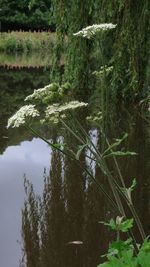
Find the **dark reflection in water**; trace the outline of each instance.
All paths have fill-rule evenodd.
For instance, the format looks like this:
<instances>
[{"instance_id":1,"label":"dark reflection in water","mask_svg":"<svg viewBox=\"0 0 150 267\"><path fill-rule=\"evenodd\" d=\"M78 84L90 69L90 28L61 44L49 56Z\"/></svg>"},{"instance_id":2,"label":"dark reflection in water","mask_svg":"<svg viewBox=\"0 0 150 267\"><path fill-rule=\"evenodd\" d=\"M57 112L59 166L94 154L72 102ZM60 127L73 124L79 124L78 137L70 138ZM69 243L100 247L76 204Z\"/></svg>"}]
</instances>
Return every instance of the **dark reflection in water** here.
<instances>
[{"instance_id":1,"label":"dark reflection in water","mask_svg":"<svg viewBox=\"0 0 150 267\"><path fill-rule=\"evenodd\" d=\"M2 217L0 227L0 255L0 266L7 267L16 267L16 263L21 257L18 251L19 246L15 242L18 238L18 232L21 231L21 216L20 212L22 206L22 225L23 257L22 266L35 267L55 267L59 266L64 267L95 267L100 261L100 255L105 253L110 239L113 238L113 234L97 222L106 220L115 215L107 200L98 191L95 185L84 172L82 167L89 166L83 153L81 160L81 169L69 159L59 154L55 151L51 151L43 142L35 138L23 129L6 131L6 122L8 118L18 107L22 105L24 97L34 88L41 87L49 82L49 74L44 74L37 71L3 71L0 74L1 85L0 98L0 155L0 207ZM135 151L139 154L135 157L122 159L118 160L124 176L127 185L130 186L133 178L137 178L137 187L134 194L134 201L137 209L145 228L147 235L150 231L150 225L149 221L150 209L149 197L150 189L150 178L149 180L150 160L149 150L150 142L149 121L145 119L145 115L131 107L127 108L123 107L117 110L111 105L107 107L107 117L105 115L104 128L109 139L113 142L115 138L121 137L124 132L129 132L129 137L125 144L127 150ZM103 139L96 128L91 128L85 124L84 118L80 118L82 125L85 125L86 130L91 132L94 141L95 139L100 149L104 147ZM44 130L43 134L53 139L54 143L61 134L59 128L53 128ZM107 181L97 166L94 166L95 177L107 187ZM64 143L71 147L77 144L69 134L65 132L64 139ZM23 208L24 197L23 181L22 177L25 172L27 178L25 182L26 200ZM113 163L110 160L109 165L112 172L115 172ZM47 170L44 174L44 180L42 174L45 166ZM74 241L80 241L77 245ZM40 197L36 195L39 193Z\"/></svg>"},{"instance_id":2,"label":"dark reflection in water","mask_svg":"<svg viewBox=\"0 0 150 267\"><path fill-rule=\"evenodd\" d=\"M81 168L77 167L71 160L66 157L61 156L57 151L52 151L49 175L45 175L43 196L41 198L37 198L31 184L25 184L27 199L23 211L23 227L22 232L24 243L24 251L25 255L24 260L26 262L25 266L31 267L36 266L42 267L49 266L55 267L59 266L66 267L68 266L81 267L85 266L90 267L95 267L101 261L100 256L106 251L109 241L115 236L102 225L97 222L101 221L105 221L116 215L106 199L98 191L95 185L85 174L82 167L84 167L88 164L83 154L81 161ZM149 178L149 133L148 128L149 124L146 120L142 118L139 112L133 114L124 109L120 114L116 112L110 115L113 121L109 121L107 125L107 134L110 139L116 138L124 132L129 132L129 137L125 144L126 150L137 151L137 156L118 160L125 179L126 185L130 186L134 176L137 180L137 188L134 194L134 201L140 217L148 235L149 231L149 217L150 213L149 202L150 185ZM101 183L105 185L110 194L106 179L97 166L95 166L95 176ZM98 130L91 130L93 140L96 137L99 148L103 147L103 139ZM71 146L76 142L67 134L64 138L67 145ZM111 159L109 163L112 172L115 172ZM112 126L115 119L115 127ZM80 241L77 245L75 241ZM137 235L138 239L138 233L136 229Z\"/></svg>"},{"instance_id":3,"label":"dark reflection in water","mask_svg":"<svg viewBox=\"0 0 150 267\"><path fill-rule=\"evenodd\" d=\"M104 201L102 202L100 197L94 187L94 185L89 182L85 185L85 178L82 169L77 169L77 167L67 159L62 158L58 152L53 151L51 161L51 167L49 176L45 176L44 189L42 198L37 198L31 184L25 183L27 198L23 211L22 222L22 233L24 242L25 256L25 266L96 266L100 251L100 242L101 244L101 249L105 244L106 240L100 241L102 232L102 227L99 226L98 221L104 214ZM74 244L74 241L80 241L81 244Z\"/></svg>"}]
</instances>

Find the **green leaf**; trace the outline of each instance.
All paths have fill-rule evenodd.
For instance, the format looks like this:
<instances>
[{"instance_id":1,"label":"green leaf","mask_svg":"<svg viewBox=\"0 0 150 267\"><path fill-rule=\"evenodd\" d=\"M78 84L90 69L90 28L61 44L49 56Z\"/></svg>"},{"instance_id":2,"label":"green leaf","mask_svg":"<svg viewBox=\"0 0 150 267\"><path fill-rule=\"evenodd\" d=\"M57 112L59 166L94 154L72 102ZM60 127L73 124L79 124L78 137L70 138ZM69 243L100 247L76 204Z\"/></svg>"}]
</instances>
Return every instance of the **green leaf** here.
<instances>
[{"instance_id":1,"label":"green leaf","mask_svg":"<svg viewBox=\"0 0 150 267\"><path fill-rule=\"evenodd\" d=\"M109 246L108 255L107 255L108 257L118 255L120 257L121 257L123 252L130 249L132 253L133 256L133 247L131 250L131 244L132 240L131 239L127 239L126 241L119 240L119 241L112 242Z\"/></svg>"},{"instance_id":2,"label":"green leaf","mask_svg":"<svg viewBox=\"0 0 150 267\"><path fill-rule=\"evenodd\" d=\"M134 218L130 219L126 219L125 221L121 222L119 229L120 231L125 232L126 232L133 227L133 221L134 223L133 219Z\"/></svg>"},{"instance_id":3,"label":"green leaf","mask_svg":"<svg viewBox=\"0 0 150 267\"><path fill-rule=\"evenodd\" d=\"M109 227L113 230L117 230L116 221L115 223L114 219L111 218L109 222L103 222L103 224Z\"/></svg>"},{"instance_id":4,"label":"green leaf","mask_svg":"<svg viewBox=\"0 0 150 267\"><path fill-rule=\"evenodd\" d=\"M144 241L140 250L140 251L149 252L150 252L150 244L149 235Z\"/></svg>"},{"instance_id":5,"label":"green leaf","mask_svg":"<svg viewBox=\"0 0 150 267\"><path fill-rule=\"evenodd\" d=\"M120 145L128 136L128 135L126 132L121 139L116 139L116 142L111 145L104 151L103 155L108 154L106 153L112 150L112 149Z\"/></svg>"},{"instance_id":6,"label":"green leaf","mask_svg":"<svg viewBox=\"0 0 150 267\"><path fill-rule=\"evenodd\" d=\"M76 155L75 157L78 161L79 159L81 154L85 147L87 147L88 144L83 144L85 145L80 145Z\"/></svg>"},{"instance_id":7,"label":"green leaf","mask_svg":"<svg viewBox=\"0 0 150 267\"><path fill-rule=\"evenodd\" d=\"M138 263L139 263L141 267L149 267L150 265L150 240L149 242L148 238L146 238L143 243L142 248L141 246L140 251L137 258L138 258Z\"/></svg>"},{"instance_id":8,"label":"green leaf","mask_svg":"<svg viewBox=\"0 0 150 267\"><path fill-rule=\"evenodd\" d=\"M96 267L112 267L111 263L107 262L100 264Z\"/></svg>"},{"instance_id":9,"label":"green leaf","mask_svg":"<svg viewBox=\"0 0 150 267\"><path fill-rule=\"evenodd\" d=\"M114 151L109 154L105 156L104 157L104 158L114 156L122 156L120 157L129 156L133 156L137 155L137 153L128 151L125 152L121 151Z\"/></svg>"},{"instance_id":10,"label":"green leaf","mask_svg":"<svg viewBox=\"0 0 150 267\"><path fill-rule=\"evenodd\" d=\"M135 188L137 184L137 182L135 178L134 178L130 187L129 188L130 192L132 192Z\"/></svg>"},{"instance_id":11,"label":"green leaf","mask_svg":"<svg viewBox=\"0 0 150 267\"><path fill-rule=\"evenodd\" d=\"M65 146L67 144L63 144L57 143L58 144L53 144L52 143L53 147L57 148L61 148Z\"/></svg>"},{"instance_id":12,"label":"green leaf","mask_svg":"<svg viewBox=\"0 0 150 267\"><path fill-rule=\"evenodd\" d=\"M122 216L120 222L118 219L118 215L115 222L115 220L111 218L109 222L100 222L107 226L111 228L113 230L117 231L126 232L133 227L133 219L127 219L123 221L122 222L123 218Z\"/></svg>"},{"instance_id":13,"label":"green leaf","mask_svg":"<svg viewBox=\"0 0 150 267\"><path fill-rule=\"evenodd\" d=\"M120 188L125 195L127 196L128 200L130 200L130 202L132 202L131 195L132 192L135 188L137 184L137 182L135 178L134 178L130 187L128 188L124 188L120 187Z\"/></svg>"}]
</instances>

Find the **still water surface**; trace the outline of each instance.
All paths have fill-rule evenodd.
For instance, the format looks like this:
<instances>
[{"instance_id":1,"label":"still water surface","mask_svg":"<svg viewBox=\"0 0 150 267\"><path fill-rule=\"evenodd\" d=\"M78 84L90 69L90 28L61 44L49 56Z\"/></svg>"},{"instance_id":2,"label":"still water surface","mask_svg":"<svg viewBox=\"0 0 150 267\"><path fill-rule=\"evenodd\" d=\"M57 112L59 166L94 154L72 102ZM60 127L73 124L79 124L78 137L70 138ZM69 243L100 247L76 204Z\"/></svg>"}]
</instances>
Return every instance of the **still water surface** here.
<instances>
[{"instance_id":1,"label":"still water surface","mask_svg":"<svg viewBox=\"0 0 150 267\"><path fill-rule=\"evenodd\" d=\"M39 88L49 82L49 73L42 70L7 70L1 69L0 76L0 186L0 266L5 267L13 267L26 266L25 262L28 261L28 267L67 267L71 266L82 267L95 267L100 260L100 254L106 250L108 240L114 236L104 228L98 221L105 220L113 216L113 212L104 197L98 193L93 183L88 180L83 171L68 160L60 156L56 151L52 151L44 142L23 130L11 130L7 131L6 126L7 119L18 107L22 105L24 97L30 93L35 88ZM149 123L144 114L123 108L120 112L111 111L112 115L111 119L108 123L108 129L109 137L118 137L124 132L129 132L129 139L127 144L127 148L137 152L138 156L132 159L121 160L120 162L127 184L130 185L132 178L136 177L138 184L134 197L137 209L144 224L146 232L149 233L150 224L149 220L150 210L149 194L150 190L150 156L149 152L150 144L150 138ZM33 184L34 190L29 183L28 186L27 196L24 189L24 175ZM77 247L68 244L68 242L77 240L84 242ZM49 136L56 140L58 129L48 132ZM105 181L98 169L94 171L104 184ZM98 138L97 130L91 129L92 138ZM68 134L65 138L68 144L74 142ZM41 201L36 197L36 193L41 196ZM83 167L86 163L84 157L82 160ZM38 245L42 243L42 253ZM42 241L38 241L40 237Z\"/></svg>"},{"instance_id":2,"label":"still water surface","mask_svg":"<svg viewBox=\"0 0 150 267\"><path fill-rule=\"evenodd\" d=\"M15 71L6 71L5 69L1 69L0 76L0 104L1 102L0 115L1 119L0 124L0 199L0 210L1 214L0 227L0 266L7 267L14 267L19 266L19 261L22 257L21 232L21 210L23 206L25 196L23 182L24 173L31 180L36 188L37 192L41 192L43 186L43 182L42 178L44 169L45 167L49 169L50 155L50 149L40 140L29 135L27 132L7 131L6 127L7 119L23 102L23 98L32 90L37 86L38 88L49 82L49 73L43 73L43 71L34 71L29 70Z\"/></svg>"}]
</instances>

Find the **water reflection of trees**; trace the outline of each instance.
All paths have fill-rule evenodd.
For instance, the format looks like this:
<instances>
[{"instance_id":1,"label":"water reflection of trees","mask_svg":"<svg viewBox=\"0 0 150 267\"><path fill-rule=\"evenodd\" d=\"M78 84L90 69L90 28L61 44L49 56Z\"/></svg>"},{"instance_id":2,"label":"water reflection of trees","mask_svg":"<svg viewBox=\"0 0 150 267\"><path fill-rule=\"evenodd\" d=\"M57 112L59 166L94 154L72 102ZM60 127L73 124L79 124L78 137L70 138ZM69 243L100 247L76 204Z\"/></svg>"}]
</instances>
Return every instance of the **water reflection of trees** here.
<instances>
[{"instance_id":1,"label":"water reflection of trees","mask_svg":"<svg viewBox=\"0 0 150 267\"><path fill-rule=\"evenodd\" d=\"M31 267L35 266L40 267L56 266L73 267L78 266L95 267L100 260L100 256L106 249L108 242L112 236L103 225L99 224L98 221L108 220L114 214L105 198L98 191L95 185L84 172L84 168L90 166L86 159L84 154L82 154L81 161L81 167L79 167L72 161L68 157L60 155L57 151L52 151L49 175L44 174L44 189L41 198L37 197L33 189L32 185L26 182L25 186L27 197L23 211L22 224L22 232L26 262L26 266ZM125 179L127 186L130 186L133 178L137 178L138 185L134 196L134 200L140 216L145 225L146 232L148 227L147 223L147 219L149 215L148 200L149 185L148 178L149 172L148 157L148 145L147 141L149 134L147 131L147 126L139 114L131 116L131 113L125 111L121 114L113 115L113 121L108 120L107 127L107 135L111 141L115 137L121 136L123 132L129 132L129 137L125 144L126 149L138 152L138 156L133 158L120 159L119 163ZM107 182L99 168L95 165L95 177L107 188ZM77 145L75 141L71 138L69 134L65 134L65 143L70 147ZM97 134L97 144L99 148L103 147L103 141L98 131ZM83 241L83 245L76 246L67 243L76 240ZM115 172L111 159L109 163L112 172ZM56 134L53 134L54 143L56 143ZM114 120L116 123L114 128Z\"/></svg>"},{"instance_id":2,"label":"water reflection of trees","mask_svg":"<svg viewBox=\"0 0 150 267\"><path fill-rule=\"evenodd\" d=\"M27 181L25 181L25 188L27 196L22 213L22 233L24 244L25 257L26 261L26 266L30 267L37 266L41 267L55 266L79 266L96 266L96 264L99 260L100 251L104 242L101 240L102 232L101 233L102 226L97 222L104 219L104 199L99 193L98 195L94 184L86 176L83 170L82 166L86 166L87 163L83 154L81 160L81 167L77 167L77 165L67 157L62 156L58 151L52 151L49 175L44 174L44 188L41 198L37 197L33 189L33 186ZM82 241L84 244L77 245L68 243L74 241ZM74 140L67 137L67 144L71 145Z\"/></svg>"}]
</instances>

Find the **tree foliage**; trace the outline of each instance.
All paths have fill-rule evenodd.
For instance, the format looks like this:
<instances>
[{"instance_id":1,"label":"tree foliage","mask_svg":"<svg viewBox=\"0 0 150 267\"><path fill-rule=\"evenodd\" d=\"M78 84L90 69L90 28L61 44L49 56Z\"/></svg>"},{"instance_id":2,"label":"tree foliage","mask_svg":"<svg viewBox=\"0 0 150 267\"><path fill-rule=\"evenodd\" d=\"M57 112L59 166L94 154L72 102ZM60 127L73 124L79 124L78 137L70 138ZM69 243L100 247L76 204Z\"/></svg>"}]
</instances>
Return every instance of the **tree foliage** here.
<instances>
[{"instance_id":1,"label":"tree foliage","mask_svg":"<svg viewBox=\"0 0 150 267\"><path fill-rule=\"evenodd\" d=\"M7 0L0 0L1 11L0 12L0 18L3 28L3 23L30 28L45 28L51 25L55 25L57 34L57 43L55 49L55 55L53 63L52 77L56 81L67 80L72 83L73 87L81 92L86 88L88 92L94 88L94 81L92 72L100 69L104 64L114 67L109 79L109 92L116 98L131 99L138 100L148 94L149 90L148 76L149 70L150 19L149 21L150 9L150 0L135 0L131 1L117 0L112 1L106 0L69 0L29 0L25 1ZM94 41L88 40L84 40L81 38L77 38L72 34L89 25L104 23L110 23L117 24L116 30L112 33L108 33L102 38L97 37ZM65 56L65 67L64 76L59 75L60 68L59 68L62 55Z\"/></svg>"},{"instance_id":2,"label":"tree foliage","mask_svg":"<svg viewBox=\"0 0 150 267\"><path fill-rule=\"evenodd\" d=\"M68 2L52 0L53 12L55 19L55 23L58 34L58 40L57 45L58 49L56 54L55 63L58 64L60 57L60 46L62 51L64 42L62 41L66 34L68 38L68 45L65 60L65 74L64 79L67 79L72 82L75 88L93 88L93 84L91 84L92 78L91 74L93 70L96 70L106 63L109 67L113 65L114 69L109 80L109 90L114 97L126 99L139 99L147 94L149 90L149 86L147 83L147 73L149 65L149 57L150 27L149 17L150 13L150 4L149 0L127 1L117 0L113 1L103 0L102 1L96 0L81 1L73 0ZM104 23L104 22L117 24L117 27L114 33L109 33L100 40L99 38L92 42L88 40L77 39L72 34L89 25Z\"/></svg>"},{"instance_id":3,"label":"tree foliage","mask_svg":"<svg viewBox=\"0 0 150 267\"><path fill-rule=\"evenodd\" d=\"M0 15L0 20L2 23L2 30L5 29L17 29L21 28L26 29L35 29L48 28L51 23L51 18L50 14L51 12L50 7L51 9L51 1L49 0L40 0L30 5L30 0L25 1L19 0L18 1L14 0L8 1L10 0L0 0L0 8L1 6Z\"/></svg>"}]
</instances>

